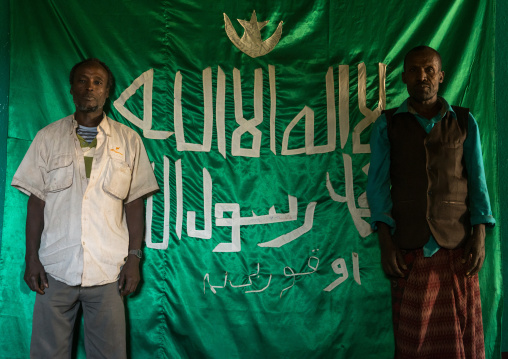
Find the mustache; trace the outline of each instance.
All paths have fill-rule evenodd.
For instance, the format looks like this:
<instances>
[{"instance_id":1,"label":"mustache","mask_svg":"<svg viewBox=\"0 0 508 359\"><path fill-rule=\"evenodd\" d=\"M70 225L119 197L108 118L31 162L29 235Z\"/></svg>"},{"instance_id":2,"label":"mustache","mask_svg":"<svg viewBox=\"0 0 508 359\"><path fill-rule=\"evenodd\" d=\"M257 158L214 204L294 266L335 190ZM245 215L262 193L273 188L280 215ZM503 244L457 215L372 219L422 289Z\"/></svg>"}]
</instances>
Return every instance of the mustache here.
<instances>
[{"instance_id":1,"label":"mustache","mask_svg":"<svg viewBox=\"0 0 508 359\"><path fill-rule=\"evenodd\" d=\"M98 110L99 108L99 106L92 106L88 107L86 106L76 105L76 109L81 112L90 113L92 113Z\"/></svg>"}]
</instances>

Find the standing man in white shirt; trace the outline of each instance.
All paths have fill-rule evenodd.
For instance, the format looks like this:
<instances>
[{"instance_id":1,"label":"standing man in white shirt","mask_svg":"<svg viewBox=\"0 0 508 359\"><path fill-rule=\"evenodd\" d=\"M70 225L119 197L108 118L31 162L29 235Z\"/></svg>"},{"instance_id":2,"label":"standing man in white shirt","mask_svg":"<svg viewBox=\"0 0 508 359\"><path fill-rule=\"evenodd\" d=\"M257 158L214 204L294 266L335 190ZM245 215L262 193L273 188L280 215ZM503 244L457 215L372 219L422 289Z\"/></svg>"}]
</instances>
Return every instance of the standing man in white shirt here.
<instances>
[{"instance_id":1,"label":"standing man in white shirt","mask_svg":"<svg viewBox=\"0 0 508 359\"><path fill-rule=\"evenodd\" d=\"M126 358L126 339L123 297L134 292L140 279L139 268L144 226L144 197L158 190L158 186L142 142L138 134L128 127L108 118L102 111L114 82L113 74L104 63L96 59L87 59L75 65L70 72L71 92L76 109L75 113L49 125L38 132L13 178L12 185L28 195L26 231L26 266L24 279L31 290L36 292L31 343L31 357L44 358L70 358L75 321L80 305L83 309L85 329L85 348L88 358Z\"/></svg>"}]
</instances>

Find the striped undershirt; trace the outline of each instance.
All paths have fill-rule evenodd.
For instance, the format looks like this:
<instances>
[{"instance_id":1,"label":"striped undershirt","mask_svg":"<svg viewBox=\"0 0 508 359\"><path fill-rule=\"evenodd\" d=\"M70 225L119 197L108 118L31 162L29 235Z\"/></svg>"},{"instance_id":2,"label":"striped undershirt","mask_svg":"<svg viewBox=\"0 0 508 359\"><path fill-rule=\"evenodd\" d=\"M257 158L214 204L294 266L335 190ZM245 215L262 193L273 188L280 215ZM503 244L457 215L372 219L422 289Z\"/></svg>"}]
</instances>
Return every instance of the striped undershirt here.
<instances>
[{"instance_id":1,"label":"striped undershirt","mask_svg":"<svg viewBox=\"0 0 508 359\"><path fill-rule=\"evenodd\" d=\"M87 127L80 125L78 125L76 133L83 138L87 143L91 143L95 138L96 137L98 132L97 127Z\"/></svg>"},{"instance_id":2,"label":"striped undershirt","mask_svg":"<svg viewBox=\"0 0 508 359\"><path fill-rule=\"evenodd\" d=\"M98 132L97 127L87 127L79 125L76 131L84 157L86 176L89 180L92 167L93 159L94 154L97 143L96 137Z\"/></svg>"}]
</instances>

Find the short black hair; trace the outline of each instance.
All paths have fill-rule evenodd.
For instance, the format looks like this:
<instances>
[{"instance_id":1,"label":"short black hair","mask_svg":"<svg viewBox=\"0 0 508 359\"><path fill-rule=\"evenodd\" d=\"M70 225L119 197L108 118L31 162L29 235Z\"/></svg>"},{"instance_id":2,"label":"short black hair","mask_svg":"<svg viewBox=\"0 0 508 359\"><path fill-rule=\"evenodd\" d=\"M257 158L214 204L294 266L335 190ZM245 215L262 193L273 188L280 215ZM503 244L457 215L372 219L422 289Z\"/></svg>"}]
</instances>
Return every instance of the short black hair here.
<instances>
[{"instance_id":1,"label":"short black hair","mask_svg":"<svg viewBox=\"0 0 508 359\"><path fill-rule=\"evenodd\" d=\"M438 51L428 46L424 45L420 45L413 48L407 52L404 58L404 66L403 70L405 71L407 61L411 55L421 52L426 51L430 51L434 53L437 57L439 62L439 70L441 70L442 64L441 56L440 55Z\"/></svg>"},{"instance_id":2,"label":"short black hair","mask_svg":"<svg viewBox=\"0 0 508 359\"><path fill-rule=\"evenodd\" d=\"M88 64L91 63L97 64L104 68L106 71L108 75L108 79L107 86L108 92L109 94L114 87L115 81L113 74L107 65L103 62L96 58L88 58L78 63L73 66L70 72L69 80L71 85L72 86L76 70L82 65Z\"/></svg>"}]
</instances>

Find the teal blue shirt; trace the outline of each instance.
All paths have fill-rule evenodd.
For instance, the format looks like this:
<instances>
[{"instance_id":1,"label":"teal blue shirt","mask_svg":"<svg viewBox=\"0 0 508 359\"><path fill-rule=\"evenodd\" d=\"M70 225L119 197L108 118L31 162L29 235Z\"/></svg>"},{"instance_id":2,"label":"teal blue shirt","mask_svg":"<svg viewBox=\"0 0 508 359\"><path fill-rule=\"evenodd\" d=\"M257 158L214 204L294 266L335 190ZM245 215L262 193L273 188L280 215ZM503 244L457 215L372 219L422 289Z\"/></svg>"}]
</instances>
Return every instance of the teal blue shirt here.
<instances>
[{"instance_id":1,"label":"teal blue shirt","mask_svg":"<svg viewBox=\"0 0 508 359\"><path fill-rule=\"evenodd\" d=\"M390 143L388 138L386 117L383 113L375 122L371 136L370 144L371 148L371 160L368 175L367 196L371 213L371 227L377 231L377 222L384 222L395 231L396 224L391 215L392 208L390 174ZM495 224L495 220L492 215L489 197L485 177L478 126L473 116L469 113L468 124L468 133L463 145L463 153L468 179L468 186L469 208L472 225L484 223L492 228ZM452 108L442 97L438 98L442 105L442 110L433 118L429 120L415 112L405 100L395 113L409 112L413 114L425 131L429 133L435 124L441 120L449 111L456 119L456 115ZM440 248L432 236L424 248L424 254L429 257Z\"/></svg>"}]
</instances>

